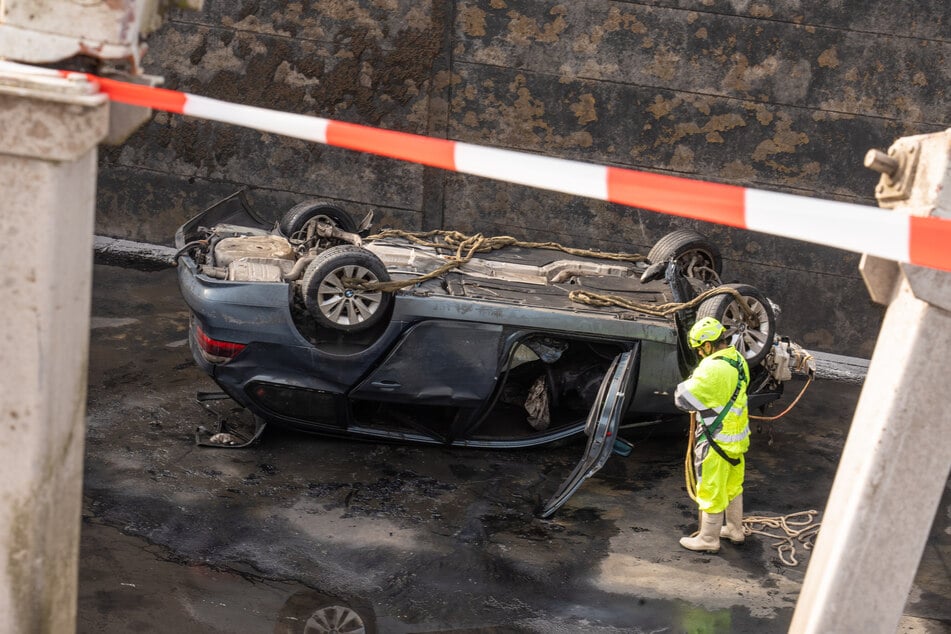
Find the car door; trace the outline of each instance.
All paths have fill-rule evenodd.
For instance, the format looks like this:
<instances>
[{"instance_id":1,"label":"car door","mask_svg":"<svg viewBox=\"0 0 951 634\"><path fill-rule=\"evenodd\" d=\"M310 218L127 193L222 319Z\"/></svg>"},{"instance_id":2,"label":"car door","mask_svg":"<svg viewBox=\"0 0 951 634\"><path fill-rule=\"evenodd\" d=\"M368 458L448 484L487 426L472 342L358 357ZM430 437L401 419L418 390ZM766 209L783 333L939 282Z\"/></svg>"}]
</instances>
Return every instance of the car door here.
<instances>
[{"instance_id":1,"label":"car door","mask_svg":"<svg viewBox=\"0 0 951 634\"><path fill-rule=\"evenodd\" d=\"M350 398L382 401L396 403L411 402L416 404L473 407L490 397L498 378L502 344L503 330L502 325L434 320L420 322L409 328L387 356L350 394Z\"/></svg>"},{"instance_id":2,"label":"car door","mask_svg":"<svg viewBox=\"0 0 951 634\"><path fill-rule=\"evenodd\" d=\"M539 514L541 518L548 518L557 510L576 492L583 482L601 469L612 453L620 421L624 414L628 395L632 395L636 386L636 379L640 348L638 343L631 350L620 353L613 361L601 384L597 398L589 413L584 432L588 437L584 455L579 463L555 493L542 508Z\"/></svg>"}]
</instances>

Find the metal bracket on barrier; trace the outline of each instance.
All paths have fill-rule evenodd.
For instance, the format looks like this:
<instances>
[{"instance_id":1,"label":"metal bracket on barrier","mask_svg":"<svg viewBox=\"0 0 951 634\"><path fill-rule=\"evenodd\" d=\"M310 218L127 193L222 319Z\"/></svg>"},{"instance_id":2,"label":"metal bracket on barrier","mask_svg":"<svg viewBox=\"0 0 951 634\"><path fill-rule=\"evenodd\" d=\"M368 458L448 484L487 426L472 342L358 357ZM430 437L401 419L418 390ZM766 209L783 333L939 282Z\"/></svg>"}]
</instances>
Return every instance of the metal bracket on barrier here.
<instances>
[{"instance_id":1,"label":"metal bracket on barrier","mask_svg":"<svg viewBox=\"0 0 951 634\"><path fill-rule=\"evenodd\" d=\"M865 158L865 166L878 172L882 175L875 189L875 196L882 208L894 208L901 202L909 199L915 179L915 172L920 152L916 144L912 143L896 143L890 147L887 154L875 149L869 151Z\"/></svg>"}]
</instances>

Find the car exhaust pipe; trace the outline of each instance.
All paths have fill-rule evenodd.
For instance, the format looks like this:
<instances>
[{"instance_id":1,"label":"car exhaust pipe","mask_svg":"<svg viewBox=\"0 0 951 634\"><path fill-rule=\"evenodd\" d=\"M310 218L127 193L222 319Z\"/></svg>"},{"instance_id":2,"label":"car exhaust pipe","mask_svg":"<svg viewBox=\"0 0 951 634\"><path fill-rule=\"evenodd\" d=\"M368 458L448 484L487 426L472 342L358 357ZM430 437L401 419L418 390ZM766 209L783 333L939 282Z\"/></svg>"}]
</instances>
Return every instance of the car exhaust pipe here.
<instances>
[{"instance_id":1,"label":"car exhaust pipe","mask_svg":"<svg viewBox=\"0 0 951 634\"><path fill-rule=\"evenodd\" d=\"M304 271L311 262L315 259L316 255L309 255L298 259L291 270L282 277L285 282L297 281L301 277Z\"/></svg>"}]
</instances>

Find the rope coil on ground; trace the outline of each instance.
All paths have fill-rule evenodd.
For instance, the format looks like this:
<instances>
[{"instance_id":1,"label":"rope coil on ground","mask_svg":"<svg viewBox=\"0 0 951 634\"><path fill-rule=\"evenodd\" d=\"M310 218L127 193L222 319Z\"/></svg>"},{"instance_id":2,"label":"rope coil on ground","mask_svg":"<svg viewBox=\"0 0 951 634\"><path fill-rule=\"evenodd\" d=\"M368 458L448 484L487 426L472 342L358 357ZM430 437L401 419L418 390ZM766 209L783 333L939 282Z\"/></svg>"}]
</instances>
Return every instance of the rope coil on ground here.
<instances>
[{"instance_id":1,"label":"rope coil on ground","mask_svg":"<svg viewBox=\"0 0 951 634\"><path fill-rule=\"evenodd\" d=\"M748 516L743 518L743 524L744 534L749 535L755 534L778 540L771 545L776 549L781 562L789 567L797 566L799 562L796 557L797 543L805 550L811 550L814 545L815 539L822 524L816 521L818 514L817 510L812 509L779 516ZM782 532L770 532L765 529L777 529Z\"/></svg>"}]
</instances>

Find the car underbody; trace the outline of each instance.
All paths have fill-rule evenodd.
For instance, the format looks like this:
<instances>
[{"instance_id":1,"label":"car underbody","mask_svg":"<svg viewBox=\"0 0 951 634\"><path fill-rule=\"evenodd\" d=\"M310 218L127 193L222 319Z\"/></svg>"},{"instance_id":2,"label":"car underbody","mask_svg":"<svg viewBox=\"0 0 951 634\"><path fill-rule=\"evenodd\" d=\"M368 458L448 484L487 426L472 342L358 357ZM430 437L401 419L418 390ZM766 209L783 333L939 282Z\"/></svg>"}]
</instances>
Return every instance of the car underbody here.
<instances>
[{"instance_id":1,"label":"car underbody","mask_svg":"<svg viewBox=\"0 0 951 634\"><path fill-rule=\"evenodd\" d=\"M196 361L230 397L258 419L310 432L378 440L461 446L515 448L544 444L584 432L589 438L583 461L545 510L549 514L610 456L620 426L649 424L681 415L673 406L671 392L697 361L683 338L687 326L704 311L724 320L751 367L750 407L761 407L778 398L790 369L802 365L803 350L776 337L772 303L751 286L719 284L719 253L696 233L680 231L646 256L608 254L446 232L410 233L391 230L368 236L369 218L359 225L338 207L317 201L294 207L277 224L260 218L241 195L230 196L183 226L178 235L180 286L193 315L189 338Z\"/></svg>"}]
</instances>

